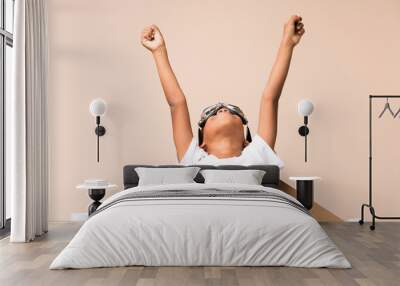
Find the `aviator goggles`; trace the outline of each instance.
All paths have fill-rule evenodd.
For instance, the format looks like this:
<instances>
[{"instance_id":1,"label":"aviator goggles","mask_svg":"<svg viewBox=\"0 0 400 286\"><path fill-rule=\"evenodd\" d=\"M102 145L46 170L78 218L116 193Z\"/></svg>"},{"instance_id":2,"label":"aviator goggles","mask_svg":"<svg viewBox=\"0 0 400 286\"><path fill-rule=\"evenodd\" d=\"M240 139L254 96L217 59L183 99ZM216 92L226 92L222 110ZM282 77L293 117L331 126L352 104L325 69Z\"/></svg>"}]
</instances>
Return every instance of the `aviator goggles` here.
<instances>
[{"instance_id":1,"label":"aviator goggles","mask_svg":"<svg viewBox=\"0 0 400 286\"><path fill-rule=\"evenodd\" d=\"M205 125L207 120L212 116L216 115L219 109L226 108L230 113L234 115L238 115L241 119L243 124L246 125L248 121L242 110L237 106L231 104L227 104L220 102L218 103L207 107L202 111L200 121L199 119L198 126L202 129Z\"/></svg>"}]
</instances>

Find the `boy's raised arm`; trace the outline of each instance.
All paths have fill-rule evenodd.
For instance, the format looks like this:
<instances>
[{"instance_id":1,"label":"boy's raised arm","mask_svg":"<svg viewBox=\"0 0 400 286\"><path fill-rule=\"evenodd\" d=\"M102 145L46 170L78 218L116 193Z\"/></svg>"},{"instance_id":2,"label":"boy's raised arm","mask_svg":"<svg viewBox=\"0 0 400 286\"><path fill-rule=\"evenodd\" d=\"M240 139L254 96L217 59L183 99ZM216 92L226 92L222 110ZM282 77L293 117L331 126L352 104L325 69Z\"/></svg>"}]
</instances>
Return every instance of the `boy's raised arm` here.
<instances>
[{"instance_id":1,"label":"boy's raised arm","mask_svg":"<svg viewBox=\"0 0 400 286\"><path fill-rule=\"evenodd\" d=\"M185 153L193 137L191 126L189 113L185 97L170 64L164 39L158 27L154 25L145 28L141 35L141 41L142 45L152 52L154 58L165 97L170 107L173 131L173 137L177 153L178 160L180 161Z\"/></svg>"},{"instance_id":2,"label":"boy's raised arm","mask_svg":"<svg viewBox=\"0 0 400 286\"><path fill-rule=\"evenodd\" d=\"M277 125L278 103L288 72L294 47L298 44L305 31L304 26L301 22L302 18L296 15L292 15L285 25L283 36L276 59L270 74L269 79L262 95L260 109L258 131L258 135L262 137L273 150L275 145L277 134Z\"/></svg>"}]
</instances>

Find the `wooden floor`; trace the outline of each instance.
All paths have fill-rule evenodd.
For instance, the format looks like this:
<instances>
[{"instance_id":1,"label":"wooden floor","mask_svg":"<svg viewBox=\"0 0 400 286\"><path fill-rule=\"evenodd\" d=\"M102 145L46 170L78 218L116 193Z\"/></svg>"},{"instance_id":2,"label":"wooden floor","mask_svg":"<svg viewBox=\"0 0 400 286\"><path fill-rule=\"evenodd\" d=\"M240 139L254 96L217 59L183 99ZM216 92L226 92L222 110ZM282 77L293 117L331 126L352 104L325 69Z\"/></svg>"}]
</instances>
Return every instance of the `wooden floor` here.
<instances>
[{"instance_id":1,"label":"wooden floor","mask_svg":"<svg viewBox=\"0 0 400 286\"><path fill-rule=\"evenodd\" d=\"M81 285L166 285L170 286L187 285L291 285L382 285L386 286L395 285L400 285L400 223L387 223L379 222L375 232L370 231L367 225L361 226L356 223L322 223L323 227L344 253L352 264L353 268L348 270L332 269L312 269L281 267L130 267L75 270L48 270L48 266L54 258L63 248L81 226L77 223L65 223L51 224L49 233L43 237L31 243L23 244L10 244L7 238L0 241L0 286L30 285L66 285L70 286Z\"/></svg>"}]
</instances>

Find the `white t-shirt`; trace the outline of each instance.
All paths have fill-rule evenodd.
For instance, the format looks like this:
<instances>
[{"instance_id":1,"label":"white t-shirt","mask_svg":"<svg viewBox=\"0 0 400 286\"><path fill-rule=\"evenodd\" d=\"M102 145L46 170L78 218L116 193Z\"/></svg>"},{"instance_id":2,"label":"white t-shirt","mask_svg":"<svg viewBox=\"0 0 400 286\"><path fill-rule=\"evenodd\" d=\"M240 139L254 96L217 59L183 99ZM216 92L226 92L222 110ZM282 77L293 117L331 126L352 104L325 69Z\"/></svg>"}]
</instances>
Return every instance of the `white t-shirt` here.
<instances>
[{"instance_id":1,"label":"white t-shirt","mask_svg":"<svg viewBox=\"0 0 400 286\"><path fill-rule=\"evenodd\" d=\"M234 165L253 165L257 164L270 165L276 165L283 169L284 164L283 162L263 139L259 136L255 135L251 143L248 144L242 151L241 155L228 158L219 158L211 154L209 154L198 145L198 139L194 137L182 159L179 164L186 165Z\"/></svg>"}]
</instances>

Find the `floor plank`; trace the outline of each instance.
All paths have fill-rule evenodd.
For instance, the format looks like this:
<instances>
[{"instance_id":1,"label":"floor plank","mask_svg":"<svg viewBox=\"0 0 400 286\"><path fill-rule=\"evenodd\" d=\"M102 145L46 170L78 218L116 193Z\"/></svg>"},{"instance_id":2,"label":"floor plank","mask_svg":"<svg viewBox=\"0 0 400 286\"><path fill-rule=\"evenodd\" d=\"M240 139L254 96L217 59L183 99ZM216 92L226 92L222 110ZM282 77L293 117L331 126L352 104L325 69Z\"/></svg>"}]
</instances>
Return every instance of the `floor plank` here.
<instances>
[{"instance_id":1,"label":"floor plank","mask_svg":"<svg viewBox=\"0 0 400 286\"><path fill-rule=\"evenodd\" d=\"M184 285L205 286L227 285L232 286L297 285L313 286L326 285L339 285L384 286L400 285L400 224L393 222L379 222L375 231L370 231L367 225L361 226L356 223L321 223L322 226L331 238L345 254L352 264L353 268L348 270L338 269L317 269L278 267L145 267L141 266L91 269L79 270L62 270L52 271L48 270L49 265L58 253L63 249L80 227L80 223L51 223L49 233L31 243L17 243L11 244L7 238L0 241L0 285L5 286L27 285L31 286L40 285L83 285L87 286L97 285L176 286Z\"/></svg>"}]
</instances>

